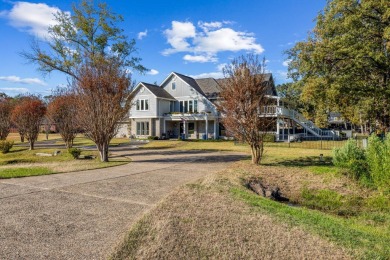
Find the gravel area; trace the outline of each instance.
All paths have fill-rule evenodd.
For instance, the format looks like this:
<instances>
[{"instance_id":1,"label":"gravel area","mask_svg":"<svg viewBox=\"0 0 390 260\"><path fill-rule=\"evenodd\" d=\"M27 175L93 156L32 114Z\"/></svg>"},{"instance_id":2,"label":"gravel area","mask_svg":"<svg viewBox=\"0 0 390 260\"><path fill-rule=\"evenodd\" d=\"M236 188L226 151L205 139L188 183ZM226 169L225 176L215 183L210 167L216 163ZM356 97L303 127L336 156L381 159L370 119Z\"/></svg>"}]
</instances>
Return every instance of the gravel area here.
<instances>
[{"instance_id":1,"label":"gravel area","mask_svg":"<svg viewBox=\"0 0 390 260\"><path fill-rule=\"evenodd\" d=\"M118 243L122 242L125 235L130 226L146 212L178 186L201 177L209 173L228 167L228 163L244 158L242 154L232 153L204 152L191 151L137 150L125 149L121 147L115 152L120 156L129 156L134 161L130 164L109 168L69 173L14 179L0 180L0 259L106 259Z\"/></svg>"}]
</instances>

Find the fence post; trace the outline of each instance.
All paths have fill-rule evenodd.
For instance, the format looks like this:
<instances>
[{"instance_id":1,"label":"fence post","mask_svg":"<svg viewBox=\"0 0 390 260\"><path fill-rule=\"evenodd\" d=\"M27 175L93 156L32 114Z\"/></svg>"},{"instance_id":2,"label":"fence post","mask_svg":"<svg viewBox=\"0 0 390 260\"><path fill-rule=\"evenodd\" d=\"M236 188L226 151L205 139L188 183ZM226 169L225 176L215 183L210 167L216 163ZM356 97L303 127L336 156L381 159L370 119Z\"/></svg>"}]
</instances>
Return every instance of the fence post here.
<instances>
[{"instance_id":1,"label":"fence post","mask_svg":"<svg viewBox=\"0 0 390 260\"><path fill-rule=\"evenodd\" d=\"M320 139L321 137L320 141L321 139L321 151L323 149L322 142L322 135L321 135Z\"/></svg>"}]
</instances>

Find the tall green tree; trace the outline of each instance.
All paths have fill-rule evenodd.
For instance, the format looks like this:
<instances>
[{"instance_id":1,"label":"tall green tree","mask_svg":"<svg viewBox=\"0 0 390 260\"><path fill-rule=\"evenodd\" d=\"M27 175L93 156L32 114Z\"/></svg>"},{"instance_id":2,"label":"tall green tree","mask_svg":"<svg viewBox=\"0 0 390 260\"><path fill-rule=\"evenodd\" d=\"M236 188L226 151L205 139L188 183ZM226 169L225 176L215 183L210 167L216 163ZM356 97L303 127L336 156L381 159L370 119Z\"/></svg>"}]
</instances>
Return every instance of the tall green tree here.
<instances>
[{"instance_id":1,"label":"tall green tree","mask_svg":"<svg viewBox=\"0 0 390 260\"><path fill-rule=\"evenodd\" d=\"M390 40L390 2L386 0L329 0L324 10L317 17L315 27L309 35L306 41L299 42L291 49L287 51L288 57L291 61L289 65L289 75L294 79L294 85L302 90L301 100L315 108L311 115L320 117L330 111L338 110L345 117L355 123L362 123L362 121L370 121L383 129L390 126Z\"/></svg>"},{"instance_id":2,"label":"tall green tree","mask_svg":"<svg viewBox=\"0 0 390 260\"><path fill-rule=\"evenodd\" d=\"M56 24L48 28L49 38L46 43L47 45L33 41L30 52L23 51L21 55L29 61L39 65L39 70L45 74L55 71L60 71L71 77L72 80L77 78L77 72L81 64L88 64L91 66L103 57L110 58L114 58L121 61L124 66L140 72L145 72L147 69L140 64L141 59L133 55L136 51L134 39L128 40L122 29L116 25L123 20L122 16L114 14L105 3L96 4L90 0L84 0L78 5L72 5L73 14L66 12L60 12L55 15Z\"/></svg>"},{"instance_id":3,"label":"tall green tree","mask_svg":"<svg viewBox=\"0 0 390 260\"><path fill-rule=\"evenodd\" d=\"M93 1L83 0L79 6L73 5L73 14L62 12L55 15L57 24L49 28L49 37L48 42L50 53L36 43L32 45L32 51L21 53L26 59L39 65L39 69L44 73L49 73L53 71L61 71L70 77L70 89L75 96L77 111L76 116L87 137L94 141L103 161L108 161L108 155L109 143L116 133L118 124L126 115L130 106L132 98L130 94L131 82L131 76L128 69L144 73L147 69L140 64L141 59L132 55L136 50L134 40L128 40L124 31L116 25L124 19L119 15L113 14L106 4L102 3L95 5Z\"/></svg>"}]
</instances>

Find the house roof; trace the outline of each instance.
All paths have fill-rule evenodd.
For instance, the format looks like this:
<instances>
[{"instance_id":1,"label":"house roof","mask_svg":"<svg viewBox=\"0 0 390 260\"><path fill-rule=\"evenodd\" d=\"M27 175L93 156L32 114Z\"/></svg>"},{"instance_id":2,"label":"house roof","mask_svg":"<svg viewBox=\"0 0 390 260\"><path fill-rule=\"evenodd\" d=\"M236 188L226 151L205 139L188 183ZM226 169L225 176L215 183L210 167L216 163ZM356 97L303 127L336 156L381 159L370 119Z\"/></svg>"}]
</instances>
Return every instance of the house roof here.
<instances>
[{"instance_id":1,"label":"house roof","mask_svg":"<svg viewBox=\"0 0 390 260\"><path fill-rule=\"evenodd\" d=\"M221 91L220 86L216 79L212 78L201 78L199 79L195 79L195 80L200 88L201 88L206 97L210 99L216 98L220 92Z\"/></svg>"},{"instance_id":2,"label":"house roof","mask_svg":"<svg viewBox=\"0 0 390 260\"><path fill-rule=\"evenodd\" d=\"M210 99L214 99L217 98L221 90L221 85L227 80L224 78L220 79L208 78L201 78L195 80L204 93L206 97ZM263 75L264 77L264 81L273 84L272 74L271 73L267 73ZM275 96L277 95L275 87L272 84L270 94Z\"/></svg>"},{"instance_id":3,"label":"house roof","mask_svg":"<svg viewBox=\"0 0 390 260\"><path fill-rule=\"evenodd\" d=\"M176 99L171 95L164 89L159 86L156 85L143 82L140 83L144 86L157 97L160 98L162 98L174 100Z\"/></svg>"}]
</instances>

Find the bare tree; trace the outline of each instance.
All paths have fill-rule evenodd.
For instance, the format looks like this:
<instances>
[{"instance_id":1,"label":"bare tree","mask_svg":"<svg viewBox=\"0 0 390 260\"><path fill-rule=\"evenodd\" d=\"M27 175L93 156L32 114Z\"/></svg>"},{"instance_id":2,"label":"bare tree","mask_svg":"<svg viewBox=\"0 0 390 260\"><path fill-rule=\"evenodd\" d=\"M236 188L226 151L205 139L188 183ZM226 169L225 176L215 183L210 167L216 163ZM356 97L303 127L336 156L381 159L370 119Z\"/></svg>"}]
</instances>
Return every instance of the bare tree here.
<instances>
[{"instance_id":1,"label":"bare tree","mask_svg":"<svg viewBox=\"0 0 390 260\"><path fill-rule=\"evenodd\" d=\"M51 123L54 123L63 140L65 143L66 148L71 148L73 145L73 141L77 134L78 126L76 117L77 107L77 98L73 94L66 92L58 92L56 96L52 97L48 105L47 113L47 117L50 119Z\"/></svg>"},{"instance_id":2,"label":"bare tree","mask_svg":"<svg viewBox=\"0 0 390 260\"><path fill-rule=\"evenodd\" d=\"M4 94L0 93L0 140L5 140L7 137L10 131L11 125L11 119L12 103L10 98Z\"/></svg>"},{"instance_id":3,"label":"bare tree","mask_svg":"<svg viewBox=\"0 0 390 260\"><path fill-rule=\"evenodd\" d=\"M20 99L18 104L16 104L14 109L13 109L11 118L15 125L17 126L19 133L24 133L24 135L27 139L30 145L30 150L34 150L34 144L38 137L41 123L46 111L46 107L44 103L36 96L30 95Z\"/></svg>"},{"instance_id":4,"label":"bare tree","mask_svg":"<svg viewBox=\"0 0 390 260\"><path fill-rule=\"evenodd\" d=\"M77 72L77 80L74 81L73 88L74 93L77 100L77 120L85 132L85 135L95 143L100 155L101 161L108 162L109 143L116 134L118 130L118 123L124 119L130 109L131 103L130 89L131 83L130 77L120 60L113 57L107 59L103 56L98 62L95 56L94 65L84 64Z\"/></svg>"},{"instance_id":5,"label":"bare tree","mask_svg":"<svg viewBox=\"0 0 390 260\"><path fill-rule=\"evenodd\" d=\"M221 81L221 91L220 96L221 100L217 106L222 115L222 122L227 130L237 139L245 142L250 145L253 164L260 164L264 149L264 138L267 132L274 121L263 113L265 107L271 105L272 102L268 95L270 94L270 86L266 80L265 75L265 62L260 60L257 55L241 56L235 59L223 69L225 79Z\"/></svg>"}]
</instances>

